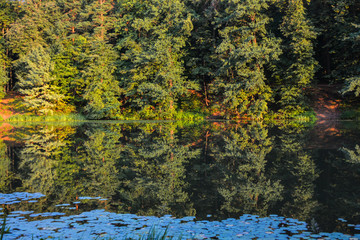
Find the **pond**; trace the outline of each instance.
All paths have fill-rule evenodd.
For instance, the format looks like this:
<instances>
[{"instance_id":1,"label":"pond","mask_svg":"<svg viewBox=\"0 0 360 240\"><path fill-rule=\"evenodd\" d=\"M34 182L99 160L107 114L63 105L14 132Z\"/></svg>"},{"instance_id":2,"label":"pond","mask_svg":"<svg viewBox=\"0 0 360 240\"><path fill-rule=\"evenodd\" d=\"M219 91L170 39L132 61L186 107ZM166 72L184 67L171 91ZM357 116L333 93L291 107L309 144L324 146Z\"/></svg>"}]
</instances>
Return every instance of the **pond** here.
<instances>
[{"instance_id":1,"label":"pond","mask_svg":"<svg viewBox=\"0 0 360 240\"><path fill-rule=\"evenodd\" d=\"M10 126L4 122L0 129L0 192L1 216L6 216L6 226L10 228L4 239L44 239L48 238L63 239L137 239L155 228L155 232L162 233L167 229L167 235L185 239L307 239L311 238L334 239L360 239L360 122L321 122L315 125L297 122L234 122L226 121L188 122L138 121L134 122L89 122L74 124L59 123Z\"/></svg>"}]
</instances>

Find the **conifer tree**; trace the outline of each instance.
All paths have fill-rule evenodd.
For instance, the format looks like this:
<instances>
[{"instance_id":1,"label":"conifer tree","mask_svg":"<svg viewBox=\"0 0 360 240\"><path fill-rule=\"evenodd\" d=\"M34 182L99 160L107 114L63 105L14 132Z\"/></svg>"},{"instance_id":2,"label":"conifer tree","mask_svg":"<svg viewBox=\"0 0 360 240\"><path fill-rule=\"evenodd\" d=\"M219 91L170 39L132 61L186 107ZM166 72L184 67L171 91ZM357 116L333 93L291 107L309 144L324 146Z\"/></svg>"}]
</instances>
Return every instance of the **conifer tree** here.
<instances>
[{"instance_id":1,"label":"conifer tree","mask_svg":"<svg viewBox=\"0 0 360 240\"><path fill-rule=\"evenodd\" d=\"M322 64L321 77L328 79L333 83L344 84L342 91L343 94L353 92L357 95L360 91L356 89L359 84L360 61L359 60L359 48L360 42L359 38L360 20L360 2L352 0L312 0L312 15L316 24L316 28L321 30L318 40L318 44L320 49L320 59ZM324 62L324 49L326 57Z\"/></svg>"},{"instance_id":2,"label":"conifer tree","mask_svg":"<svg viewBox=\"0 0 360 240\"><path fill-rule=\"evenodd\" d=\"M23 16L16 21L16 22L12 24L8 34L9 39L8 43L13 53L18 54L20 57L28 53L35 47L40 46L46 48L52 45L56 37L54 30L56 29L55 24L59 18L59 13L58 8L54 1L27 0L21 4L23 11L21 15Z\"/></svg>"},{"instance_id":3,"label":"conifer tree","mask_svg":"<svg viewBox=\"0 0 360 240\"><path fill-rule=\"evenodd\" d=\"M117 32L122 36L118 42L118 46L121 56L118 67L121 78L120 85L124 90L124 97L126 100L126 106L143 118L171 118L177 109L179 101L183 95L187 94L189 89L197 87L185 79L182 59L183 55L183 48L192 28L191 16L187 16L184 4L178 0L147 0L142 2L123 1L120 6L119 18L117 28Z\"/></svg>"},{"instance_id":4,"label":"conifer tree","mask_svg":"<svg viewBox=\"0 0 360 240\"><path fill-rule=\"evenodd\" d=\"M82 11L83 13L83 7L84 1L72 0L57 0L57 4L62 12L64 13L63 16L62 20L64 25L62 26L66 29L67 33L67 36L74 42L76 37L77 37L80 32L81 26L81 17L80 15Z\"/></svg>"},{"instance_id":5,"label":"conifer tree","mask_svg":"<svg viewBox=\"0 0 360 240\"><path fill-rule=\"evenodd\" d=\"M336 71L337 75L341 80L345 79L345 85L344 83L343 93L353 92L357 98L360 94L360 56L359 58L360 50L360 4L358 1L348 0L341 0L332 5L335 13L336 13L335 18L338 24L342 31L338 35L338 41L340 49L336 53L342 57L339 62ZM342 50L346 49L346 51Z\"/></svg>"},{"instance_id":6,"label":"conifer tree","mask_svg":"<svg viewBox=\"0 0 360 240\"><path fill-rule=\"evenodd\" d=\"M80 92L79 94L78 80L80 77L79 63L78 61L80 53L82 49L81 45L83 45L77 41L74 45L70 40L64 40L60 49L59 48L53 57L54 69L54 84L59 88L59 92L65 96L66 101L73 105L81 101L79 98Z\"/></svg>"},{"instance_id":7,"label":"conifer tree","mask_svg":"<svg viewBox=\"0 0 360 240\"><path fill-rule=\"evenodd\" d=\"M187 46L187 53L185 57L186 76L192 81L198 83L201 90L202 99L206 106L210 106L212 98L209 92L209 86L215 77L216 70L220 63L215 53L216 47L220 40L219 34L216 30L215 21L215 15L217 10L215 1L201 0L203 1L187 1L187 7L192 15L192 20L194 28L189 38Z\"/></svg>"},{"instance_id":8,"label":"conifer tree","mask_svg":"<svg viewBox=\"0 0 360 240\"><path fill-rule=\"evenodd\" d=\"M5 96L6 90L5 88L7 84L9 81L8 73L6 67L6 63L1 54L0 52L0 99L1 99Z\"/></svg>"},{"instance_id":9,"label":"conifer tree","mask_svg":"<svg viewBox=\"0 0 360 240\"><path fill-rule=\"evenodd\" d=\"M53 53L52 60L54 63L54 69L53 73L54 79L54 85L58 87L60 91L59 93L63 94L68 105L68 108L73 108L75 107L80 111L87 101L83 97L86 85L83 72L86 72L90 64L94 57L91 57L91 44L88 39L78 34L74 39L64 38Z\"/></svg>"},{"instance_id":10,"label":"conifer tree","mask_svg":"<svg viewBox=\"0 0 360 240\"><path fill-rule=\"evenodd\" d=\"M345 81L345 86L343 90L344 93L350 92L354 92L355 96L359 97L360 93L360 56L359 58L360 52L360 24L358 25L354 25L357 29L359 31L352 33L351 32L346 40L352 42L351 52L353 53L354 57L353 61L351 62L349 67L350 73L347 77Z\"/></svg>"},{"instance_id":11,"label":"conifer tree","mask_svg":"<svg viewBox=\"0 0 360 240\"><path fill-rule=\"evenodd\" d=\"M114 30L114 20L113 15L114 5L114 1L110 0L102 0L98 1L89 1L84 7L83 11L80 12L80 18L81 22L78 24L82 31L84 31L84 36L87 40L87 49L82 55L81 63L79 68L83 82L83 91L82 96L85 103L84 110L88 117L93 119L114 118L119 118L120 103L118 99L120 92L119 84L114 75L115 69L115 62L118 56L113 47L109 42L110 36L109 32Z\"/></svg>"},{"instance_id":12,"label":"conifer tree","mask_svg":"<svg viewBox=\"0 0 360 240\"><path fill-rule=\"evenodd\" d=\"M10 79L9 74L11 67L11 59L9 46L8 39L8 34L10 26L15 22L18 17L19 13L20 5L15 1L4 0L0 0L0 98L2 98L7 90L9 90L12 86Z\"/></svg>"},{"instance_id":13,"label":"conifer tree","mask_svg":"<svg viewBox=\"0 0 360 240\"><path fill-rule=\"evenodd\" d=\"M41 47L37 47L19 60L17 64L18 71L17 72L19 92L25 95L24 100L25 104L29 109L34 111L39 114L53 114L53 112L58 107L63 104L63 95L58 94L58 89L53 84L53 76L52 78L53 65L48 51Z\"/></svg>"},{"instance_id":14,"label":"conifer tree","mask_svg":"<svg viewBox=\"0 0 360 240\"><path fill-rule=\"evenodd\" d=\"M317 63L314 58L313 41L316 37L316 34L311 24L307 18L302 0L287 0L282 2L284 14L280 28L283 40L282 45L283 53L277 67L278 69L277 74L280 78L279 85L277 90L279 95L278 107L280 108L279 112L286 114L295 114L303 112L305 107L304 97L305 87L309 86L317 69Z\"/></svg>"},{"instance_id":15,"label":"conifer tree","mask_svg":"<svg viewBox=\"0 0 360 240\"><path fill-rule=\"evenodd\" d=\"M212 90L217 96L220 109L226 117L235 117L240 118L244 117L261 118L268 110L268 103L271 98L271 90L267 83L267 79L264 72L266 66L269 62L277 59L280 53L279 44L279 40L271 36L266 26L270 20L265 11L268 9L270 1L258 0L255 1L251 0L240 1L236 0L223 0L219 2L217 21L219 31L222 41L216 50L218 58L223 62L217 72L217 77L215 81L212 85Z\"/></svg>"},{"instance_id":16,"label":"conifer tree","mask_svg":"<svg viewBox=\"0 0 360 240\"><path fill-rule=\"evenodd\" d=\"M92 43L90 50L91 55L87 57L89 64L84 70L82 74L86 85L83 96L87 103L84 109L87 115L92 119L113 118L120 118L120 103L118 99L120 93L119 82L114 78L115 67L115 63L117 56L111 45L107 44L103 40L99 40Z\"/></svg>"},{"instance_id":17,"label":"conifer tree","mask_svg":"<svg viewBox=\"0 0 360 240\"><path fill-rule=\"evenodd\" d=\"M83 29L89 34L93 37L102 40L109 40L110 36L109 32L113 30L115 21L114 14L113 14L115 7L114 8L115 2L112 0L93 0L88 3L85 7L84 11L82 11L81 16L83 20L81 24Z\"/></svg>"}]
</instances>

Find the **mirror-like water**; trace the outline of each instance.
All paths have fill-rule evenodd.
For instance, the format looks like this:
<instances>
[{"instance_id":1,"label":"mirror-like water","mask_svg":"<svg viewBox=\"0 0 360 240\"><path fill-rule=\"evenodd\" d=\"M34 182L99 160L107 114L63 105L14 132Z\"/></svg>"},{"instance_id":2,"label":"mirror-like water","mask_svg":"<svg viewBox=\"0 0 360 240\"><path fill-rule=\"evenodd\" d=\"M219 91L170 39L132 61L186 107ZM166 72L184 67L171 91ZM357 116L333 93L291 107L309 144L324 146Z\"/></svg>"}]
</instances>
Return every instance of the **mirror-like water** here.
<instances>
[{"instance_id":1,"label":"mirror-like water","mask_svg":"<svg viewBox=\"0 0 360 240\"><path fill-rule=\"evenodd\" d=\"M360 238L360 140L360 122L334 122L330 124L319 124L313 127L297 123L253 123L207 122L198 123L170 122L99 122L75 125L55 124L12 127L6 124L1 125L0 158L0 202L3 212L7 213L7 226L11 228L5 239L37 239L50 237L61 238L85 239L101 237L112 237L122 239L139 236L153 227L163 230L168 227L168 235L194 239L212 238L216 239L255 238L320 238L339 239Z\"/></svg>"}]
</instances>

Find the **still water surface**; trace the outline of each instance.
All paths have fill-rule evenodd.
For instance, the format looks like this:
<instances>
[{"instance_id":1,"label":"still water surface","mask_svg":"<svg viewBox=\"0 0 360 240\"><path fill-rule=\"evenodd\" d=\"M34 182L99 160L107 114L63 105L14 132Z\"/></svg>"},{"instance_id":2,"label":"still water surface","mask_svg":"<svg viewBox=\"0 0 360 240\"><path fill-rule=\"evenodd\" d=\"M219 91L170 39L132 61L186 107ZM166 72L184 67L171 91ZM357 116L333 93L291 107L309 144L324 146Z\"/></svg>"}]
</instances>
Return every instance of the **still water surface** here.
<instances>
[{"instance_id":1,"label":"still water surface","mask_svg":"<svg viewBox=\"0 0 360 240\"><path fill-rule=\"evenodd\" d=\"M0 158L0 198L1 210L9 213L7 220L10 232L5 239L38 239L47 237L81 239L112 237L118 239L140 236L154 226L160 231L168 226L168 235L199 239L249 239L254 238L267 239L308 238L341 239L360 238L360 122L342 122L320 123L314 126L293 122L264 123L204 122L197 123L181 122L143 122L104 122L73 124L28 125L13 127L6 124L1 125Z\"/></svg>"}]
</instances>

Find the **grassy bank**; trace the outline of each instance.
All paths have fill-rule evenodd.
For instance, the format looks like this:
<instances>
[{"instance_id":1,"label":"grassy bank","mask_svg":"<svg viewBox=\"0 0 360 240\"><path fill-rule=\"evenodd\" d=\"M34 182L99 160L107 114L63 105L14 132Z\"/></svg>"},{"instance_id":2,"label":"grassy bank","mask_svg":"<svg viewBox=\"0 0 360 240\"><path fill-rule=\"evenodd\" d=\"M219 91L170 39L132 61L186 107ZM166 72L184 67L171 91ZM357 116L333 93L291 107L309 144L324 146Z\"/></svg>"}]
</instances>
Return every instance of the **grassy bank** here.
<instances>
[{"instance_id":1,"label":"grassy bank","mask_svg":"<svg viewBox=\"0 0 360 240\"><path fill-rule=\"evenodd\" d=\"M84 121L88 120L82 115L80 114L76 114L72 113L74 114L69 114L49 115L36 115L20 114L14 115L4 120L4 121L9 122L55 122L55 121L59 122L72 121Z\"/></svg>"}]
</instances>

